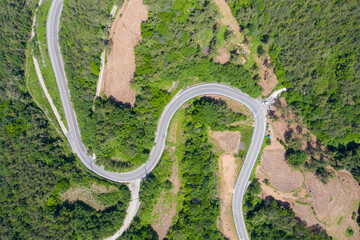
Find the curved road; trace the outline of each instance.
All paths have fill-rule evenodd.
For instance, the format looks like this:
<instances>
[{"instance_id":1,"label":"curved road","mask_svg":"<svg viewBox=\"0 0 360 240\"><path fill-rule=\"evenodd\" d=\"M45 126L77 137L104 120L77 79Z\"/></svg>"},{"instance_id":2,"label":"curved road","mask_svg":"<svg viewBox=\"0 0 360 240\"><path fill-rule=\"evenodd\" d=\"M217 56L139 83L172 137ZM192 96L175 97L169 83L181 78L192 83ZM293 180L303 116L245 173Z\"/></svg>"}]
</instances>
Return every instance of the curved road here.
<instances>
[{"instance_id":1,"label":"curved road","mask_svg":"<svg viewBox=\"0 0 360 240\"><path fill-rule=\"evenodd\" d=\"M70 98L70 92L68 87L59 45L58 40L59 23L63 4L63 0L53 0L52 4L49 11L47 22L47 33L48 49L60 94L68 126L69 131L66 136L73 150L78 156L86 168L100 176L115 182L129 182L146 177L147 173L151 172L155 167L161 156L164 148L169 124L176 111L186 102L195 97L205 95L218 95L230 98L247 106L251 111L255 121L255 125L251 143L248 150L245 160L237 181L233 198L232 209L237 232L240 239L249 239L244 222L242 210L242 203L246 188L247 188L250 176L260 151L264 138L266 127L266 113L268 104L262 104L261 100L257 100L252 98L238 90L222 84L212 83L195 85L180 91L169 103L165 108L159 120L155 140L155 144L150 153L148 161L138 168L130 172L120 173L106 171L103 167L96 165L94 159L88 155L87 150L81 140L81 136L76 117Z\"/></svg>"}]
</instances>

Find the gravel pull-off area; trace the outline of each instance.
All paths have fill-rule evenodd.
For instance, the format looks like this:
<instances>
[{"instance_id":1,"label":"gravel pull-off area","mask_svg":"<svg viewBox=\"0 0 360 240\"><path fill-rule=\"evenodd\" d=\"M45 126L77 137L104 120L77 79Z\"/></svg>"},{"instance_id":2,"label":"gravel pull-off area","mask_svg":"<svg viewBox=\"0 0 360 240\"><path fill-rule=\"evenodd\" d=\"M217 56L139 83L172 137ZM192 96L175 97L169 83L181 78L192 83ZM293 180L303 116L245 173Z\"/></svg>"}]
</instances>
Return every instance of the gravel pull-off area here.
<instances>
[{"instance_id":1,"label":"gravel pull-off area","mask_svg":"<svg viewBox=\"0 0 360 240\"><path fill-rule=\"evenodd\" d=\"M130 83L133 77L135 70L135 54L134 49L135 47L141 39L141 23L147 20L148 12L146 6L143 5L142 0L130 0L124 2L122 7L117 13L113 24L110 30L110 37L111 45L110 52L108 55L104 71L102 89L106 90L104 94L108 97L112 96L117 101L134 105L135 101L136 91L132 89Z\"/></svg>"}]
</instances>

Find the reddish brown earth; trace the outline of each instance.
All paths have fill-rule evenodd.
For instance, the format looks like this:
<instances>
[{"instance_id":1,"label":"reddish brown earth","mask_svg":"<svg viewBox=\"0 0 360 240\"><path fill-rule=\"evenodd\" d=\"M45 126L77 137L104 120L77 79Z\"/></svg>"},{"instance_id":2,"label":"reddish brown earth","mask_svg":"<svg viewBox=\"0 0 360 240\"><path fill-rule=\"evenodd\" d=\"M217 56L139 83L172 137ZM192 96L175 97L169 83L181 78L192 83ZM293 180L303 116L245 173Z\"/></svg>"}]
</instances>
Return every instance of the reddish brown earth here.
<instances>
[{"instance_id":1,"label":"reddish brown earth","mask_svg":"<svg viewBox=\"0 0 360 240\"><path fill-rule=\"evenodd\" d=\"M130 103L132 106L135 102L136 91L132 89L130 83L133 77L135 70L135 56L134 49L135 47L141 39L141 23L147 20L147 7L143 5L142 0L128 0L130 1L125 1L123 5L116 15L114 22L110 30L110 36L111 46L109 55L107 57L107 62L104 70L102 92L105 90L105 95L108 97L112 96L118 101L125 103Z\"/></svg>"}]
</instances>

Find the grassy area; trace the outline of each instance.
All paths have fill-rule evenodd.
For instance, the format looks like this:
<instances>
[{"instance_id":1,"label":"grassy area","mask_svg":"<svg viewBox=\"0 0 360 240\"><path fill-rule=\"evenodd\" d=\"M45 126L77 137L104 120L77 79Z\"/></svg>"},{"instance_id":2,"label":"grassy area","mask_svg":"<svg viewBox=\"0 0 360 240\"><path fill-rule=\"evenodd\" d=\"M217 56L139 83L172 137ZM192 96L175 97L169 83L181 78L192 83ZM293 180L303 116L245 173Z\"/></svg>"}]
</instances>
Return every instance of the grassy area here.
<instances>
[{"instance_id":1,"label":"grassy area","mask_svg":"<svg viewBox=\"0 0 360 240\"><path fill-rule=\"evenodd\" d=\"M311 203L299 201L300 200L296 200L296 203L301 204L299 205L310 206L311 204Z\"/></svg>"},{"instance_id":2,"label":"grassy area","mask_svg":"<svg viewBox=\"0 0 360 240\"><path fill-rule=\"evenodd\" d=\"M255 178L255 174L257 166L260 164L264 148L265 148L267 144L266 143L266 139L265 140L263 142L261 149L258 156L257 160L253 169L250 177L250 181L254 179ZM266 136L265 136L265 138L268 138Z\"/></svg>"},{"instance_id":3,"label":"grassy area","mask_svg":"<svg viewBox=\"0 0 360 240\"><path fill-rule=\"evenodd\" d=\"M33 61L32 56L31 54L27 54L26 69L26 84L29 91L29 92L36 103L42 110L48 118L51 123L55 128L60 135L62 136L62 134L60 126L58 122L44 93L38 80Z\"/></svg>"},{"instance_id":4,"label":"grassy area","mask_svg":"<svg viewBox=\"0 0 360 240\"><path fill-rule=\"evenodd\" d=\"M342 215L337 222L337 225L340 225L343 220L344 217Z\"/></svg>"},{"instance_id":5,"label":"grassy area","mask_svg":"<svg viewBox=\"0 0 360 240\"><path fill-rule=\"evenodd\" d=\"M179 162L183 155L182 147L185 140L183 134L183 128L182 126L184 122L185 113L185 109L181 107L176 113L172 119L170 125L168 132L168 136L166 144L167 148L170 149L174 148L175 149L172 153L171 161L174 161L174 165L178 168ZM161 197L161 201L159 203L158 208L168 212L176 202L182 202L181 196L183 195L174 194L172 189L165 189L162 193ZM151 220L152 224L156 224L157 222L161 221L161 212L157 211L152 213L152 218ZM177 215L176 213L172 221L176 221ZM169 150L165 150L168 152L169 154ZM171 172L171 169L167 170Z\"/></svg>"},{"instance_id":6,"label":"grassy area","mask_svg":"<svg viewBox=\"0 0 360 240\"><path fill-rule=\"evenodd\" d=\"M58 111L62 121L63 121L66 127L67 125L62 105L59 92L57 85L55 76L52 67L47 47L46 31L46 27L47 15L52 1L44 1L38 10L36 18L35 33L33 48L34 53L39 62L40 69L43 76L44 81L48 91Z\"/></svg>"}]
</instances>

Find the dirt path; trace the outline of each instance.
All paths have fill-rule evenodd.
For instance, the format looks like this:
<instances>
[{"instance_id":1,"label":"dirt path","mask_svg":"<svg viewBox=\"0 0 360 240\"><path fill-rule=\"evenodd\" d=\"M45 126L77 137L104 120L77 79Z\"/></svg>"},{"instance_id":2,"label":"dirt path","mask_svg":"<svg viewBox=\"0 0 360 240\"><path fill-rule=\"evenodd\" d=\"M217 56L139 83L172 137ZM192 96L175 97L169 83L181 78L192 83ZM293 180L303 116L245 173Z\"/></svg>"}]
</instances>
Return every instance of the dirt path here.
<instances>
[{"instance_id":1,"label":"dirt path","mask_svg":"<svg viewBox=\"0 0 360 240\"><path fill-rule=\"evenodd\" d=\"M138 210L140 205L139 197L140 185L141 181L140 179L130 182L128 186L131 193L131 198L126 214L123 224L120 229L114 235L110 237L105 239L106 240L115 240L121 236L123 232L127 230L127 229L130 225Z\"/></svg>"},{"instance_id":2,"label":"dirt path","mask_svg":"<svg viewBox=\"0 0 360 240\"><path fill-rule=\"evenodd\" d=\"M48 101L57 120L61 128L61 129L65 136L68 132L61 118L55 105L54 104L52 99L49 93L48 92L43 78L41 72L37 59L34 57L33 56L33 60L37 76L41 86Z\"/></svg>"},{"instance_id":3,"label":"dirt path","mask_svg":"<svg viewBox=\"0 0 360 240\"><path fill-rule=\"evenodd\" d=\"M142 0L130 0L124 2L122 7L117 13L113 24L110 30L110 35L111 45L110 52L108 55L103 77L104 79L102 87L105 91L106 96L108 97L112 96L117 101L134 105L135 101L136 91L132 89L130 83L133 77L135 70L135 57L134 48L141 39L141 23L147 20L147 16L148 14L146 6L142 5Z\"/></svg>"},{"instance_id":4,"label":"dirt path","mask_svg":"<svg viewBox=\"0 0 360 240\"><path fill-rule=\"evenodd\" d=\"M96 92L95 97L95 98L100 96L102 84L104 70L105 64L105 50L104 50L101 55L101 62L99 75L98 79Z\"/></svg>"}]
</instances>

